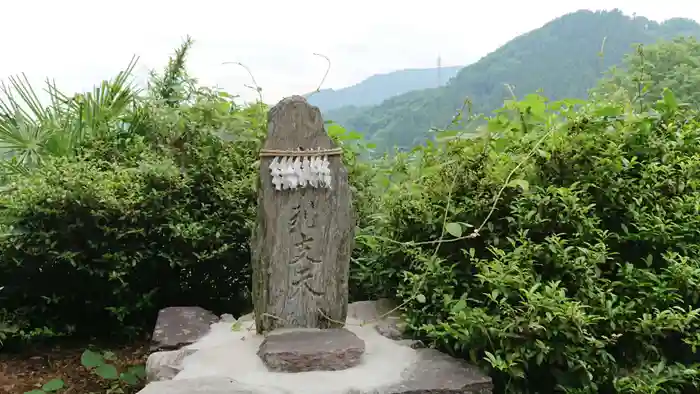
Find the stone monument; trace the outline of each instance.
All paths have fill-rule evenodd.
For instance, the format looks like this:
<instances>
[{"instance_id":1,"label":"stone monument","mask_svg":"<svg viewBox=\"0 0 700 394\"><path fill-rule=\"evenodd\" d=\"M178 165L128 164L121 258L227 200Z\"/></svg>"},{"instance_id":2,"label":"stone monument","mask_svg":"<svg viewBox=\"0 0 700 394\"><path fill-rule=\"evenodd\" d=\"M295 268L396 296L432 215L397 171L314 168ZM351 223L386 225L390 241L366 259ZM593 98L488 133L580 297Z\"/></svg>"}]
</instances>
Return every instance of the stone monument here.
<instances>
[{"instance_id":1,"label":"stone monument","mask_svg":"<svg viewBox=\"0 0 700 394\"><path fill-rule=\"evenodd\" d=\"M268 135L260 156L260 168L258 190L258 220L253 241L253 293L256 329L259 334L279 328L337 328L343 326L347 315L349 263L353 245L355 224L347 173L342 161L342 150L335 145L326 132L320 111L299 95L283 99L268 114Z\"/></svg>"},{"instance_id":2,"label":"stone monument","mask_svg":"<svg viewBox=\"0 0 700 394\"><path fill-rule=\"evenodd\" d=\"M403 325L390 300L360 301L348 304L348 277L355 225L347 174L340 151L326 134L320 111L298 95L283 100L269 111L268 137L260 155L258 222L252 242L254 312L237 318L226 314L218 318L207 311L194 307L175 307L162 310L152 338L156 352L150 355L146 367L150 383L139 394L433 394L491 394L493 386L490 378L474 367L415 341L403 339Z\"/></svg>"}]
</instances>

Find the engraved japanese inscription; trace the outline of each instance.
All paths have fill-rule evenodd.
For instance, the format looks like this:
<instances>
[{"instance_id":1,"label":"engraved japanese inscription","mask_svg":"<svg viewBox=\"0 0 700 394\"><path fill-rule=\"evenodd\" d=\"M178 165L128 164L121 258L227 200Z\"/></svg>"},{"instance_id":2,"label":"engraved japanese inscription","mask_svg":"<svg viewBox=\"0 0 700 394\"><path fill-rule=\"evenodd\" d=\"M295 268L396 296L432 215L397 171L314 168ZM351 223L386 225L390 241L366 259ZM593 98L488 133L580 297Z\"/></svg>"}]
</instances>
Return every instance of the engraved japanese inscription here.
<instances>
[{"instance_id":1,"label":"engraved japanese inscription","mask_svg":"<svg viewBox=\"0 0 700 394\"><path fill-rule=\"evenodd\" d=\"M342 162L341 150L336 147L325 131L320 111L307 103L303 97L294 96L283 100L270 110L268 117L268 135L260 155L260 168L258 190L258 218L252 243L253 293L257 331L261 333L280 327L327 328L342 326L347 314L349 261L354 241L354 217L346 170ZM307 174L303 162L322 167L313 177ZM296 168L293 163L302 163Z\"/></svg>"},{"instance_id":2,"label":"engraved japanese inscription","mask_svg":"<svg viewBox=\"0 0 700 394\"><path fill-rule=\"evenodd\" d=\"M313 280L315 276L319 275L322 262L322 258L313 256L320 256L318 245L315 241L313 232L315 231L314 221L317 214L313 209L313 201L309 201L302 210L302 205L297 205L292 208L292 215L290 221L290 233L294 241L294 255L289 264L292 270L292 278L291 282L292 288L292 297L298 297L300 292L305 292L314 297L318 297L323 296L325 292L323 288L314 288Z\"/></svg>"}]
</instances>

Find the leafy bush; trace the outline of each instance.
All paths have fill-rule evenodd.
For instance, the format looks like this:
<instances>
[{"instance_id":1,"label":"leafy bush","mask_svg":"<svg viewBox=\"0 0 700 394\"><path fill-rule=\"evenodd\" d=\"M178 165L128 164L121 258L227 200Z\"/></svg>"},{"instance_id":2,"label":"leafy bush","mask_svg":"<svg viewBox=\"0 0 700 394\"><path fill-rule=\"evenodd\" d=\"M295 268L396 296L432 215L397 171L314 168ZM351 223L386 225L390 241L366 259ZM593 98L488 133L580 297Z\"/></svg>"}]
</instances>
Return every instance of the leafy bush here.
<instances>
[{"instance_id":1,"label":"leafy bush","mask_svg":"<svg viewBox=\"0 0 700 394\"><path fill-rule=\"evenodd\" d=\"M4 308L0 308L0 348L7 348L6 344L16 344L17 340L20 342L30 342L38 337L43 339L63 336L63 333L57 333L46 326L36 326L32 328L27 318L21 315L24 311L17 311L11 312Z\"/></svg>"},{"instance_id":2,"label":"leafy bush","mask_svg":"<svg viewBox=\"0 0 700 394\"><path fill-rule=\"evenodd\" d=\"M0 199L8 230L0 243L0 276L4 280L3 307L23 314L30 328L46 326L58 333L117 335L127 328L131 331L151 328L157 309L166 305L195 304L217 311L239 313L248 308L249 226L255 204L254 180L255 158L252 153L260 143L261 131L255 107L241 110L226 95L208 91L197 91L193 100L174 107L160 104L155 98L142 104L133 115L132 124L139 124L127 133L118 128L86 137L74 156L47 157L41 166L26 174L15 176Z\"/></svg>"},{"instance_id":3,"label":"leafy bush","mask_svg":"<svg viewBox=\"0 0 700 394\"><path fill-rule=\"evenodd\" d=\"M542 393L696 393L700 384L700 232L700 146L700 115L677 103L670 90L653 91L663 99L644 112L616 87L607 97L601 89L595 101L549 101L535 94L519 102L511 101L484 123L483 134L466 137L455 132L441 133L438 141L408 152L367 160L367 147L358 134L330 124L327 132L343 147L358 216L357 241L351 269L351 298L399 297L413 333L455 355L468 358L490 370L499 392ZM116 335L150 329L157 309L168 305L195 304L220 312L238 313L249 310L249 229L254 216L258 150L265 135L265 105L237 106L227 93L198 87L182 69L188 41L145 95L130 94L122 85L105 83L91 95L79 96L31 124L54 149L37 149L37 143L13 146L21 159L2 166L6 190L0 197L3 236L0 240L0 341L59 335ZM117 375L102 356L86 352L90 367L114 381ZM22 122L5 116L0 122L4 135L21 142ZM642 107L653 100L648 95L641 101ZM58 389L54 381L44 391Z\"/></svg>"},{"instance_id":4,"label":"leafy bush","mask_svg":"<svg viewBox=\"0 0 700 394\"><path fill-rule=\"evenodd\" d=\"M402 180L392 184L381 200L371 230L358 237L374 255L365 257L382 273L375 286L398 286L411 328L419 335L454 354L472 359L491 370L499 392L662 393L696 392L699 383L700 303L700 184L698 176L700 169L700 124L696 113L681 110L670 92L665 92L665 100L646 113L625 112L626 105L570 102L548 103L543 97L532 95L522 102L511 102L488 122L489 133L480 139L452 139L444 150L429 146L397 157L391 177Z\"/></svg>"},{"instance_id":5,"label":"leafy bush","mask_svg":"<svg viewBox=\"0 0 700 394\"><path fill-rule=\"evenodd\" d=\"M99 123L98 131L83 136L71 155L47 155L38 167L12 174L0 199L5 221L5 235L0 241L0 275L7 284L3 292L3 307L23 318L2 331L4 336L27 340L37 336L71 335L110 336L150 329L159 307L195 304L217 312L238 313L249 311L249 230L256 206L255 183L258 167L256 155L266 131L266 108L261 104L239 107L227 93L199 87L180 72L180 82L172 82L172 72L167 70L164 77L117 120ZM373 166L360 158L367 147L356 134L329 125L330 135L344 147L355 195L367 199ZM177 92L176 100L161 97L160 91ZM359 210L371 205L359 203Z\"/></svg>"},{"instance_id":6,"label":"leafy bush","mask_svg":"<svg viewBox=\"0 0 700 394\"><path fill-rule=\"evenodd\" d=\"M636 53L631 53L625 56L622 66L618 68L614 67L606 73L593 90L594 95L599 96L625 99L648 105L660 99L665 88L673 91L675 96L685 103L697 108L700 102L700 94L696 88L700 80L700 43L694 36L676 37L669 41L661 41L644 47L638 45Z\"/></svg>"}]
</instances>

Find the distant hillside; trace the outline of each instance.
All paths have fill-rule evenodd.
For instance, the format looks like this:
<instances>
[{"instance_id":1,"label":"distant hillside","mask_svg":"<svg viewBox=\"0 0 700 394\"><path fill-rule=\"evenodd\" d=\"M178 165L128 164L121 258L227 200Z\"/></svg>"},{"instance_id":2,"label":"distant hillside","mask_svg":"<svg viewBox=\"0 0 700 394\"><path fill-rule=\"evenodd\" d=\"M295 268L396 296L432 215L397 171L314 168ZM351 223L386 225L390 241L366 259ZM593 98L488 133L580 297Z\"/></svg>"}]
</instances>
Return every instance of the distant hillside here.
<instances>
[{"instance_id":1,"label":"distant hillside","mask_svg":"<svg viewBox=\"0 0 700 394\"><path fill-rule=\"evenodd\" d=\"M409 92L389 99L378 105L364 108L348 107L335 109L325 114L325 118L333 120L348 128L360 131L386 149L394 145L405 148L426 141L430 127L445 127L468 96L473 103L475 113L489 112L502 106L503 100L512 96L505 84L511 85L519 98L542 88L544 94L551 99L569 98L585 98L589 89L593 88L605 70L620 63L626 53L632 52L634 44L649 44L659 40L688 35L700 37L700 25L691 20L678 18L658 23L642 17L630 18L619 11L595 12L583 10L562 16L533 31L519 36L477 62L462 69L446 86Z\"/></svg>"},{"instance_id":2,"label":"distant hillside","mask_svg":"<svg viewBox=\"0 0 700 394\"><path fill-rule=\"evenodd\" d=\"M437 68L421 69L408 69L396 71L390 73L374 75L353 86L336 90L332 89L325 89L313 94L309 98L309 102L318 107L324 112L346 106L355 106L359 107L377 105L389 98L415 90L438 87L446 84L450 79L454 77L463 66L448 67Z\"/></svg>"}]
</instances>

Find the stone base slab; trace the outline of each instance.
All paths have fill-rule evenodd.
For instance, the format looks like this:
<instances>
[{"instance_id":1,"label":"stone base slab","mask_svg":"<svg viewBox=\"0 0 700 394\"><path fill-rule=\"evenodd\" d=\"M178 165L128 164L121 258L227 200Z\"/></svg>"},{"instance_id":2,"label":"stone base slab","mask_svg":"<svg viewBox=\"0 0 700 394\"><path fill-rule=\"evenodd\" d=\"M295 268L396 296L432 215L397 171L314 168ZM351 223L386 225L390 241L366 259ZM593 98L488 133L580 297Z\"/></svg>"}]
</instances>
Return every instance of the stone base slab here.
<instances>
[{"instance_id":1,"label":"stone base slab","mask_svg":"<svg viewBox=\"0 0 700 394\"><path fill-rule=\"evenodd\" d=\"M365 343L353 333L345 329L325 329L319 330L313 329L297 330L293 329L270 333L261 344L257 353L270 371L285 372L336 371L347 369L358 365L365 350Z\"/></svg>"}]
</instances>

